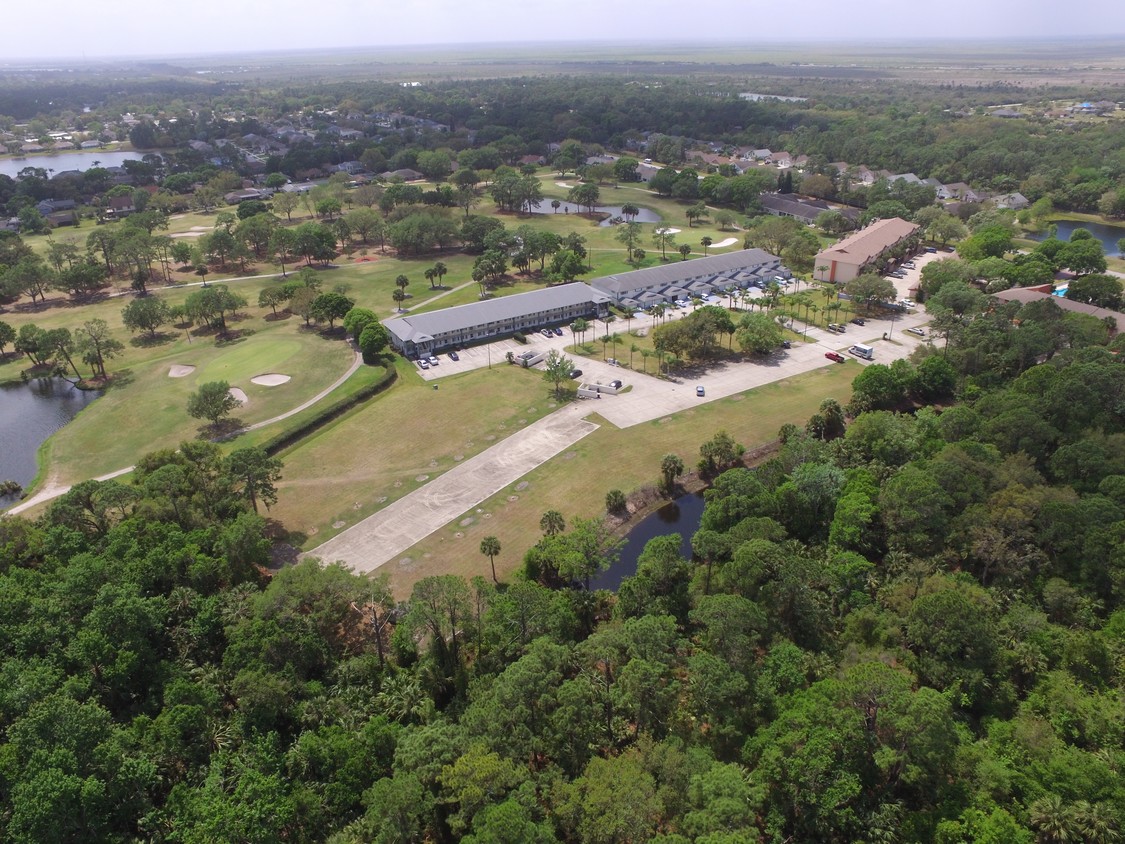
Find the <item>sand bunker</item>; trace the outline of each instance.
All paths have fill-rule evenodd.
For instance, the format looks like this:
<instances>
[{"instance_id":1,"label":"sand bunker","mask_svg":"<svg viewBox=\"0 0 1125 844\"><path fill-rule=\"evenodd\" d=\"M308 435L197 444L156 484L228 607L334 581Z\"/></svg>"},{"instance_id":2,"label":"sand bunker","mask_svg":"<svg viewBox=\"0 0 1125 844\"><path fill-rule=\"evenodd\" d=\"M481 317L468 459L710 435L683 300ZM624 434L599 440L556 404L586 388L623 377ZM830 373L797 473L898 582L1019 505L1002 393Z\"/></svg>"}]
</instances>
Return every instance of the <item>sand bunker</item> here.
<instances>
[{"instance_id":1,"label":"sand bunker","mask_svg":"<svg viewBox=\"0 0 1125 844\"><path fill-rule=\"evenodd\" d=\"M229 388L229 394L244 405L248 403L248 398L245 392L241 389L236 387Z\"/></svg>"},{"instance_id":2,"label":"sand bunker","mask_svg":"<svg viewBox=\"0 0 1125 844\"><path fill-rule=\"evenodd\" d=\"M174 233L169 236L173 238L197 238L212 231L214 227L202 226L193 226L187 232Z\"/></svg>"},{"instance_id":3,"label":"sand bunker","mask_svg":"<svg viewBox=\"0 0 1125 844\"><path fill-rule=\"evenodd\" d=\"M250 379L252 383L263 386L272 387L281 385L291 380L291 376L273 373L256 376Z\"/></svg>"},{"instance_id":4,"label":"sand bunker","mask_svg":"<svg viewBox=\"0 0 1125 844\"><path fill-rule=\"evenodd\" d=\"M181 378L190 375L195 371L196 367L191 365L182 365L174 364L169 368L168 376L174 378Z\"/></svg>"},{"instance_id":5,"label":"sand bunker","mask_svg":"<svg viewBox=\"0 0 1125 844\"><path fill-rule=\"evenodd\" d=\"M733 245L738 242L738 238L733 237L729 237L719 242L711 244L711 248L722 248Z\"/></svg>"},{"instance_id":6,"label":"sand bunker","mask_svg":"<svg viewBox=\"0 0 1125 844\"><path fill-rule=\"evenodd\" d=\"M673 227L666 227L662 230L669 234L676 234L681 233L681 229Z\"/></svg>"},{"instance_id":7,"label":"sand bunker","mask_svg":"<svg viewBox=\"0 0 1125 844\"><path fill-rule=\"evenodd\" d=\"M559 181L555 183L558 187L567 189L571 189L575 186L565 182Z\"/></svg>"}]
</instances>

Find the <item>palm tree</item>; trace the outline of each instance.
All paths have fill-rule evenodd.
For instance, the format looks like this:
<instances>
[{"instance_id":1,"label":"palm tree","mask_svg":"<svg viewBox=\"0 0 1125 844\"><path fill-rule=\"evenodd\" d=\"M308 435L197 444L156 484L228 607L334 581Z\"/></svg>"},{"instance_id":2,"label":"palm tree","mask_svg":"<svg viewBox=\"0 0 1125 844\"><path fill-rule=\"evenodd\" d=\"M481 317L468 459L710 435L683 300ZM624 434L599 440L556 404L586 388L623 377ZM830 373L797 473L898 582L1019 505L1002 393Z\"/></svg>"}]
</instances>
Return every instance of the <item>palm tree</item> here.
<instances>
[{"instance_id":1,"label":"palm tree","mask_svg":"<svg viewBox=\"0 0 1125 844\"><path fill-rule=\"evenodd\" d=\"M647 373L647 359L651 356L652 352L647 348L643 348L640 350L643 360L643 372Z\"/></svg>"},{"instance_id":2,"label":"palm tree","mask_svg":"<svg viewBox=\"0 0 1125 844\"><path fill-rule=\"evenodd\" d=\"M631 222L639 213L639 207L630 203L626 203L621 206L621 212L624 217Z\"/></svg>"},{"instance_id":3,"label":"palm tree","mask_svg":"<svg viewBox=\"0 0 1125 844\"><path fill-rule=\"evenodd\" d=\"M561 204L560 200L555 199L551 201L551 206L556 214Z\"/></svg>"},{"instance_id":4,"label":"palm tree","mask_svg":"<svg viewBox=\"0 0 1125 844\"><path fill-rule=\"evenodd\" d=\"M616 346L621 339L620 334L615 332L610 337L611 344L613 349L613 354L610 356L616 359Z\"/></svg>"},{"instance_id":5,"label":"palm tree","mask_svg":"<svg viewBox=\"0 0 1125 844\"><path fill-rule=\"evenodd\" d=\"M685 261L692 251L691 245L687 244L683 244L679 246L678 250L681 255L683 260Z\"/></svg>"},{"instance_id":6,"label":"palm tree","mask_svg":"<svg viewBox=\"0 0 1125 844\"><path fill-rule=\"evenodd\" d=\"M494 583L498 583L494 562L494 557L501 552L501 545L498 538L490 535L485 537L481 542L480 547L480 552L484 555L488 556L490 561Z\"/></svg>"},{"instance_id":7,"label":"palm tree","mask_svg":"<svg viewBox=\"0 0 1125 844\"><path fill-rule=\"evenodd\" d=\"M631 320L633 319L636 313L635 309L629 306L624 306L622 309L622 314L626 321L627 325L627 333L630 333Z\"/></svg>"},{"instance_id":8,"label":"palm tree","mask_svg":"<svg viewBox=\"0 0 1125 844\"><path fill-rule=\"evenodd\" d=\"M565 530L565 520L561 513L555 510L549 510L544 513L540 521L540 527L546 536L552 536L561 533Z\"/></svg>"},{"instance_id":9,"label":"palm tree","mask_svg":"<svg viewBox=\"0 0 1125 844\"><path fill-rule=\"evenodd\" d=\"M396 304L396 310L399 312L403 311L402 304L406 297L405 291L401 288L397 288L392 292L392 296Z\"/></svg>"},{"instance_id":10,"label":"palm tree","mask_svg":"<svg viewBox=\"0 0 1125 844\"><path fill-rule=\"evenodd\" d=\"M713 239L709 236L702 237L700 242L704 249L704 254L706 257L708 248L712 245Z\"/></svg>"},{"instance_id":11,"label":"palm tree","mask_svg":"<svg viewBox=\"0 0 1125 844\"><path fill-rule=\"evenodd\" d=\"M630 351L629 366L631 370L632 365L632 361L634 353L640 352L640 347L636 343L632 343L630 347Z\"/></svg>"},{"instance_id":12,"label":"palm tree","mask_svg":"<svg viewBox=\"0 0 1125 844\"><path fill-rule=\"evenodd\" d=\"M426 279L431 285L431 289L434 289L434 281L436 274L433 268L427 268L423 274Z\"/></svg>"},{"instance_id":13,"label":"palm tree","mask_svg":"<svg viewBox=\"0 0 1125 844\"><path fill-rule=\"evenodd\" d=\"M1031 824L1038 831L1038 840L1047 844L1063 844L1080 841L1081 837L1075 813L1058 795L1050 794L1038 799L1029 806L1029 817Z\"/></svg>"}]
</instances>

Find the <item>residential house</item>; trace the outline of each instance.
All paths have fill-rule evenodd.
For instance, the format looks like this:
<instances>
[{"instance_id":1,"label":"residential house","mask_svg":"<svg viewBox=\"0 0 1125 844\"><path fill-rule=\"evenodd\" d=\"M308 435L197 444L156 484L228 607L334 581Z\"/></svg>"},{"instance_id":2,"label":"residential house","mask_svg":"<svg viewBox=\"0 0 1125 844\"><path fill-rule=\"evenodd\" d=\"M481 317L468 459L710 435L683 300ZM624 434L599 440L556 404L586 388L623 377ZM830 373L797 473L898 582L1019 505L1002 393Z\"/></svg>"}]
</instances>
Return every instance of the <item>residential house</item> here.
<instances>
[{"instance_id":1,"label":"residential house","mask_svg":"<svg viewBox=\"0 0 1125 844\"><path fill-rule=\"evenodd\" d=\"M916 247L921 235L921 227L897 217L876 221L817 254L814 264L816 278L823 282L846 283L867 270L876 268L879 261L911 250Z\"/></svg>"},{"instance_id":2,"label":"residential house","mask_svg":"<svg viewBox=\"0 0 1125 844\"><path fill-rule=\"evenodd\" d=\"M941 200L951 199L952 197L945 185L935 178L932 177L922 180L922 184L931 187L935 190L935 195L936 199Z\"/></svg>"},{"instance_id":3,"label":"residential house","mask_svg":"<svg viewBox=\"0 0 1125 844\"><path fill-rule=\"evenodd\" d=\"M788 217L796 219L808 224L814 223L817 216L825 211L831 210L829 205L821 200L805 200L793 195L785 195L769 193L760 195L760 202L764 210L773 216Z\"/></svg>"},{"instance_id":4,"label":"residential house","mask_svg":"<svg viewBox=\"0 0 1125 844\"><path fill-rule=\"evenodd\" d=\"M47 222L52 228L57 228L61 226L79 226L79 219L76 210L64 210L50 213L44 216Z\"/></svg>"},{"instance_id":5,"label":"residential house","mask_svg":"<svg viewBox=\"0 0 1125 844\"><path fill-rule=\"evenodd\" d=\"M1031 203L1025 196L1018 192L1005 194L995 197L994 200L996 207L1000 209L1021 210L1029 207Z\"/></svg>"},{"instance_id":6,"label":"residential house","mask_svg":"<svg viewBox=\"0 0 1125 844\"><path fill-rule=\"evenodd\" d=\"M424 175L418 171L407 168L403 168L397 170L384 172L379 174L379 177L387 181L394 180L400 180L406 182L424 179Z\"/></svg>"},{"instance_id":7,"label":"residential house","mask_svg":"<svg viewBox=\"0 0 1125 844\"><path fill-rule=\"evenodd\" d=\"M915 185L923 183L922 181L918 176L913 173L906 173L902 174L897 174L889 176L887 180L893 183L901 181L907 184Z\"/></svg>"},{"instance_id":8,"label":"residential house","mask_svg":"<svg viewBox=\"0 0 1125 844\"><path fill-rule=\"evenodd\" d=\"M763 149L756 149L752 151L752 157L760 161L769 161L773 153L768 149Z\"/></svg>"},{"instance_id":9,"label":"residential house","mask_svg":"<svg viewBox=\"0 0 1125 844\"><path fill-rule=\"evenodd\" d=\"M574 282L547 288L419 314L410 314L385 320L384 324L390 334L392 345L406 356L410 357L487 341L519 332L527 332L551 325L568 324L579 318L594 319L607 314L609 298L585 283Z\"/></svg>"},{"instance_id":10,"label":"residential house","mask_svg":"<svg viewBox=\"0 0 1125 844\"><path fill-rule=\"evenodd\" d=\"M969 185L963 182L958 182L945 185L946 190L950 198L958 200L962 202L977 203L982 201L985 197L983 194L973 190Z\"/></svg>"},{"instance_id":11,"label":"residential house","mask_svg":"<svg viewBox=\"0 0 1125 844\"><path fill-rule=\"evenodd\" d=\"M37 203L36 208L44 217L57 212L72 211L77 208L77 204L75 200L71 199L47 199Z\"/></svg>"},{"instance_id":12,"label":"residential house","mask_svg":"<svg viewBox=\"0 0 1125 844\"><path fill-rule=\"evenodd\" d=\"M792 158L789 153L784 151L782 152L771 153L769 157L769 162L776 167L783 169L788 168L792 166Z\"/></svg>"},{"instance_id":13,"label":"residential house","mask_svg":"<svg viewBox=\"0 0 1125 844\"><path fill-rule=\"evenodd\" d=\"M104 216L114 219L119 219L128 216L136 211L134 201L131 195L111 197L109 198Z\"/></svg>"},{"instance_id":14,"label":"residential house","mask_svg":"<svg viewBox=\"0 0 1125 844\"><path fill-rule=\"evenodd\" d=\"M1032 288L1013 288L992 294L1001 301L1017 301L1024 304L1037 301L1052 300L1061 308L1067 311L1086 314L1108 322L1111 336L1115 335L1125 328L1125 314L1115 311L1071 300L1055 295L1048 290L1040 287Z\"/></svg>"}]
</instances>

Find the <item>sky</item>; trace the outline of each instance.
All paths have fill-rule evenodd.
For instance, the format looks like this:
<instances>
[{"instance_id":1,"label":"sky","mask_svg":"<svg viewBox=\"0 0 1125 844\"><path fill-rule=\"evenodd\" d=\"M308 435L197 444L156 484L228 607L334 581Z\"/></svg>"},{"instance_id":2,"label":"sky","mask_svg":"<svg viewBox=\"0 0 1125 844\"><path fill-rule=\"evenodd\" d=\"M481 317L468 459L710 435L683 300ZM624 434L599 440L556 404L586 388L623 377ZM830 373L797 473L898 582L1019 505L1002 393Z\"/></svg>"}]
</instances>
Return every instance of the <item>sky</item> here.
<instances>
[{"instance_id":1,"label":"sky","mask_svg":"<svg viewBox=\"0 0 1125 844\"><path fill-rule=\"evenodd\" d=\"M748 2L692 4L677 0L650 0L613 4L600 0L134 0L50 0L42 4L9 0L0 14L0 65L10 60L212 54L282 50L480 43L671 41L736 42L911 39L924 38L1055 38L1067 36L1125 36L1125 0L830 0L799 0L793 3Z\"/></svg>"}]
</instances>

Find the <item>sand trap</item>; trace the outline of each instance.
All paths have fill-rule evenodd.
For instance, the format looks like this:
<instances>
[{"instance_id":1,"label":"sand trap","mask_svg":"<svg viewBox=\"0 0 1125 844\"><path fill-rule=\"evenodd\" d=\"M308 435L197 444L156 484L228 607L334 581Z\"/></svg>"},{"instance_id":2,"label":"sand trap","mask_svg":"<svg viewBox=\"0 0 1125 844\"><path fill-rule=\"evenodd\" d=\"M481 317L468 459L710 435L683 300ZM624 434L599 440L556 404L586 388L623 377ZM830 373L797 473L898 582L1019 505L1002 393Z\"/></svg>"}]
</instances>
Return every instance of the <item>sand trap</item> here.
<instances>
[{"instance_id":1,"label":"sand trap","mask_svg":"<svg viewBox=\"0 0 1125 844\"><path fill-rule=\"evenodd\" d=\"M572 189L574 186L565 182L560 181L555 183L557 187L568 189Z\"/></svg>"},{"instance_id":2,"label":"sand trap","mask_svg":"<svg viewBox=\"0 0 1125 844\"><path fill-rule=\"evenodd\" d=\"M190 375L195 371L196 367L191 365L181 365L175 364L170 367L168 374L169 377L176 378L181 378Z\"/></svg>"},{"instance_id":3,"label":"sand trap","mask_svg":"<svg viewBox=\"0 0 1125 844\"><path fill-rule=\"evenodd\" d=\"M682 229L672 227L668 227L663 230L669 234L676 234L681 233Z\"/></svg>"},{"instance_id":4,"label":"sand trap","mask_svg":"<svg viewBox=\"0 0 1125 844\"><path fill-rule=\"evenodd\" d=\"M256 376L250 379L252 383L263 386L272 387L281 385L291 380L291 376L273 373Z\"/></svg>"},{"instance_id":5,"label":"sand trap","mask_svg":"<svg viewBox=\"0 0 1125 844\"><path fill-rule=\"evenodd\" d=\"M245 392L241 389L236 387L229 388L229 394L244 405L248 404L248 398Z\"/></svg>"},{"instance_id":6,"label":"sand trap","mask_svg":"<svg viewBox=\"0 0 1125 844\"><path fill-rule=\"evenodd\" d=\"M198 238L203 236L207 232L197 231L191 231L187 232L173 233L168 236L174 238Z\"/></svg>"},{"instance_id":7,"label":"sand trap","mask_svg":"<svg viewBox=\"0 0 1125 844\"><path fill-rule=\"evenodd\" d=\"M727 247L733 245L738 242L738 238L734 237L729 237L719 242L711 244L711 248L722 248Z\"/></svg>"}]
</instances>

